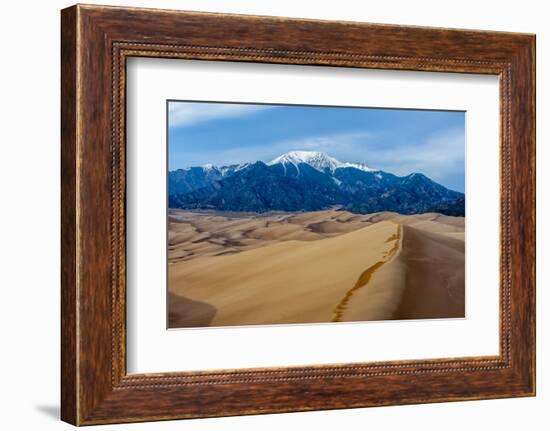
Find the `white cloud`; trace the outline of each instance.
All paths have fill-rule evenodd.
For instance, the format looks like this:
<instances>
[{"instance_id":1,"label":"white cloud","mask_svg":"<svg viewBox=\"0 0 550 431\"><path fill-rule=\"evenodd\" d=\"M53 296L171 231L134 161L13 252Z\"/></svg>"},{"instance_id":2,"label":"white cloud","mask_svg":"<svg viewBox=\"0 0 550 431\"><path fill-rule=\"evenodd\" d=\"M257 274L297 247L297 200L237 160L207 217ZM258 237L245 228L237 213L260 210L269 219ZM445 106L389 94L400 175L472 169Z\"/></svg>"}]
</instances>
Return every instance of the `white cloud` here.
<instances>
[{"instance_id":1,"label":"white cloud","mask_svg":"<svg viewBox=\"0 0 550 431\"><path fill-rule=\"evenodd\" d=\"M364 161L364 155L361 151L357 151L358 148L366 148L366 142L370 140L373 135L369 132L362 131L358 132L353 132L305 137L303 138L283 140L267 144L238 147L234 147L226 150L222 150L208 156L214 159L213 163L218 165L257 161L260 160L266 162L289 151L304 150L319 151L324 152L342 161Z\"/></svg>"},{"instance_id":2,"label":"white cloud","mask_svg":"<svg viewBox=\"0 0 550 431\"><path fill-rule=\"evenodd\" d=\"M391 172L402 175L410 174L412 172L421 172L434 178L443 176L448 174L450 169L456 168L456 165L464 165L464 131L458 128L454 128L440 131L419 142L410 142L406 145L400 144L383 148L379 148L372 152L372 163L377 163L381 169L386 169Z\"/></svg>"},{"instance_id":3,"label":"white cloud","mask_svg":"<svg viewBox=\"0 0 550 431\"><path fill-rule=\"evenodd\" d=\"M308 137L296 139L283 140L274 144L277 147L286 151L299 150L312 150L330 153L331 152L341 153L353 148L357 148L358 145L365 144L372 139L373 134L366 131L360 131L356 132L351 132Z\"/></svg>"},{"instance_id":4,"label":"white cloud","mask_svg":"<svg viewBox=\"0 0 550 431\"><path fill-rule=\"evenodd\" d=\"M424 139L394 142L392 138L384 134L379 134L364 130L335 134L320 135L294 139L283 140L272 143L233 147L228 149L204 153L186 154L186 162L181 163L176 159L170 162L177 166L187 166L189 161L195 159L195 165L210 163L217 165L224 165L262 160L266 162L286 152L298 150L308 150L321 151L343 162L361 162L374 169L378 169L401 176L416 172L421 172L437 182L458 190L462 189L464 180L465 146L464 130L460 128L449 128L434 133Z\"/></svg>"},{"instance_id":5,"label":"white cloud","mask_svg":"<svg viewBox=\"0 0 550 431\"><path fill-rule=\"evenodd\" d=\"M224 103L208 103L186 102L169 102L169 127L185 127L216 119L241 117L253 114L270 108L269 106L263 105L236 104Z\"/></svg>"},{"instance_id":6,"label":"white cloud","mask_svg":"<svg viewBox=\"0 0 550 431\"><path fill-rule=\"evenodd\" d=\"M371 157L367 162L383 170L399 175L405 175L415 172L421 172L436 181L445 184L449 178L464 175L465 151L465 141L464 130L460 128L449 128L435 133L420 142L401 143L397 145L373 149Z\"/></svg>"}]
</instances>

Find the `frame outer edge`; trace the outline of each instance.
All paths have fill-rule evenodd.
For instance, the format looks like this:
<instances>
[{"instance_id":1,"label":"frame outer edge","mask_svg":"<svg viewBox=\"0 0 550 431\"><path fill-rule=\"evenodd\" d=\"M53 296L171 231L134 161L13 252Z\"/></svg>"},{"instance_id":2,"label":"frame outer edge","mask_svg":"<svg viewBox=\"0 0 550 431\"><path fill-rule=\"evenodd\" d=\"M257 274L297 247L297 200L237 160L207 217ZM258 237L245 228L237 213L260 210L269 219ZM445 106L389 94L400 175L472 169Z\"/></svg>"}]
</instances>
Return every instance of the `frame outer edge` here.
<instances>
[{"instance_id":1,"label":"frame outer edge","mask_svg":"<svg viewBox=\"0 0 550 431\"><path fill-rule=\"evenodd\" d=\"M78 312L77 277L77 208L78 202L77 169L78 71L78 6L72 6L61 11L61 172L61 333L61 395L60 412L61 420L74 425L79 424L78 355L78 335L77 316Z\"/></svg>"},{"instance_id":2,"label":"frame outer edge","mask_svg":"<svg viewBox=\"0 0 550 431\"><path fill-rule=\"evenodd\" d=\"M537 376L536 372L537 368L536 357L536 297L536 268L537 264L536 255L536 243L537 239L536 234L536 177L536 155L537 151L536 140L536 73L536 35L533 35L530 46L530 54L532 61L532 73L533 93L531 99L533 120L532 135L533 154L531 163L532 165L532 175L534 183L534 189L532 195L533 210L532 211L532 220L534 228L533 234L534 238L534 248L532 276L534 285L533 286L532 301L533 313L531 321L532 327L533 354L532 361L532 368L531 375L533 383L531 395L536 397L537 389Z\"/></svg>"},{"instance_id":3,"label":"frame outer edge","mask_svg":"<svg viewBox=\"0 0 550 431\"><path fill-rule=\"evenodd\" d=\"M536 370L537 366L536 357L536 348L537 344L536 337L536 267L537 263L536 258L536 194L536 121L536 35L532 35L528 41L527 55L528 59L527 63L530 68L530 73L527 77L527 81L530 91L528 102L531 110L531 122L527 126L530 131L529 142L531 148L530 167L530 173L529 177L532 182L532 189L530 195L527 197L531 206L531 215L530 220L532 224L531 228L532 242L531 254L529 256L531 264L531 286L529 287L530 303L529 335L531 347L529 351L530 355L529 372L530 381L529 396L536 396L537 387L536 380Z\"/></svg>"},{"instance_id":4,"label":"frame outer edge","mask_svg":"<svg viewBox=\"0 0 550 431\"><path fill-rule=\"evenodd\" d=\"M62 11L62 65L61 124L62 260L62 326L61 415L63 420L74 425L83 425L201 417L332 409L394 404L406 404L533 395L534 391L534 274L534 240L530 237L534 232L534 105L534 80L517 87L523 99L525 110L533 115L520 123L530 132L521 141L525 146L518 163L533 169L518 182L527 186L519 201L524 209L533 212L519 239L526 239L527 254L518 271L527 277L521 285L523 290L515 295L519 307L525 303L524 319L518 326L514 338L527 351L514 356L515 368L496 372L493 377L507 378L501 383L512 385L507 393L502 386L490 384L482 375L471 377L472 389L445 397L423 398L421 393L411 393L410 397L381 402L377 400L355 402L332 400L335 391L321 379L298 385L259 385L254 381L226 385L210 389L208 385L197 385L192 388L122 388L116 376L107 380L106 365L115 366L111 352L106 353L107 331L114 323L105 319L95 325L97 317L113 302L106 297L105 273L100 284L89 271L91 264L86 259L92 256L94 266L104 268L106 259L97 257L97 245L104 246L104 239L90 240L90 216L96 214L92 202L94 184L105 186L104 177L93 175L92 164L97 163L104 171L106 158L97 152L108 149L103 141L106 132L93 130L94 114L104 120L109 111L103 93L106 89L85 78L96 71L100 83L107 78L107 65L91 61L95 49L104 59L111 42L131 31L127 26L121 28L121 23L150 10L121 8L109 10L106 20L101 7L77 5ZM503 55L526 61L527 65L516 64L525 74L522 79L534 79L534 37L521 40L525 35L503 35ZM270 396L285 394L278 405L257 407L253 402L239 402L238 395L260 389ZM307 403L288 406L289 391L312 390L315 398ZM147 400L158 397L160 405L169 408L170 414L154 415ZM363 384L352 398L349 387L345 391L349 400L361 393L368 398L370 389ZM412 70L423 68L425 59L419 57ZM188 37L201 43L202 39L191 33ZM172 35L171 30L164 29L160 34ZM300 20L288 19L288 23L304 23ZM106 214L106 206L101 206L99 213ZM390 64L390 69L396 68L400 61ZM232 402L217 404L237 396ZM209 403L212 409L202 414ZM141 20L142 27L152 23ZM304 394L294 393L298 400ZM274 17L262 17L268 20L279 19ZM183 38L178 32L173 38ZM395 377L381 380L399 380ZM238 19L233 15L230 23ZM411 383L411 391L417 387Z\"/></svg>"},{"instance_id":5,"label":"frame outer edge","mask_svg":"<svg viewBox=\"0 0 550 431\"><path fill-rule=\"evenodd\" d=\"M510 180L512 189L510 223L512 227L511 248L511 264L510 275L512 287L512 342L511 361L515 382L519 396L536 396L536 335L535 331L536 309L535 305L536 265L536 206L535 202L536 194L535 159L536 146L535 129L535 35L529 35L512 55L510 71L512 83L511 94L512 103L511 110L510 133L512 141L511 152L511 173Z\"/></svg>"}]
</instances>

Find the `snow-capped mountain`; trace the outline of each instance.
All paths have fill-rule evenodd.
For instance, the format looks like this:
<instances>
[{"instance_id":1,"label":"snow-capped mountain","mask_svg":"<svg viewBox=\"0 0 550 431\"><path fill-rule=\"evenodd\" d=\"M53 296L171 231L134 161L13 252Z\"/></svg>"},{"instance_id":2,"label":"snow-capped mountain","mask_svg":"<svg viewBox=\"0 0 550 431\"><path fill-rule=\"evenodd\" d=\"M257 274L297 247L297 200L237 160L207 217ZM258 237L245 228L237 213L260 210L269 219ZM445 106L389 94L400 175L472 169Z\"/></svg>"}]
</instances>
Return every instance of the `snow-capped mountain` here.
<instances>
[{"instance_id":1,"label":"snow-capped mountain","mask_svg":"<svg viewBox=\"0 0 550 431\"><path fill-rule=\"evenodd\" d=\"M428 212L440 212L452 215L464 215L464 194L445 188L419 172L402 177L384 171L372 169L361 163L342 162L321 152L301 151L292 151L265 163L261 161L220 167L208 165L170 171L168 179L170 208L209 209L224 211L244 211L255 212L278 211L314 211L337 206L359 214L381 211L393 211L405 214Z\"/></svg>"},{"instance_id":2,"label":"snow-capped mountain","mask_svg":"<svg viewBox=\"0 0 550 431\"><path fill-rule=\"evenodd\" d=\"M342 162L324 153L315 151L291 151L276 158L267 163L268 166L279 164L286 166L290 165L297 167L302 163L306 164L322 172L328 171L333 172L337 169L340 168L352 167L366 172L377 171L362 163L356 163Z\"/></svg>"},{"instance_id":3,"label":"snow-capped mountain","mask_svg":"<svg viewBox=\"0 0 550 431\"><path fill-rule=\"evenodd\" d=\"M201 188L210 186L218 182L225 177L246 168L250 163L245 163L241 164L236 164L218 167L212 164L206 164L201 166L189 167L183 169L179 169L169 172L168 182L169 194L176 194L187 193Z\"/></svg>"}]
</instances>

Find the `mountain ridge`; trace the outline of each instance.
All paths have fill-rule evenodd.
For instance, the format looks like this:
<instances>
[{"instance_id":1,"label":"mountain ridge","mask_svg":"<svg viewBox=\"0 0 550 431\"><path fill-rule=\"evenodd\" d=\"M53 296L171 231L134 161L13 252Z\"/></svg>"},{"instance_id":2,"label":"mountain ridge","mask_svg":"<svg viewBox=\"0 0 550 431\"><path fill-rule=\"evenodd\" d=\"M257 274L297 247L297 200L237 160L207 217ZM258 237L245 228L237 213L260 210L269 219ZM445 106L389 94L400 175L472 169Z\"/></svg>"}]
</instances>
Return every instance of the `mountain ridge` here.
<instances>
[{"instance_id":1,"label":"mountain ridge","mask_svg":"<svg viewBox=\"0 0 550 431\"><path fill-rule=\"evenodd\" d=\"M378 171L370 168L365 164L359 163L342 162L324 153L316 151L290 151L266 163L269 166L281 163L284 165L291 164L295 166L302 163L305 163L322 172L326 170L333 172L338 168L351 167L365 171Z\"/></svg>"},{"instance_id":2,"label":"mountain ridge","mask_svg":"<svg viewBox=\"0 0 550 431\"><path fill-rule=\"evenodd\" d=\"M381 170L373 169L362 163L342 162L322 152L292 151L265 163L261 161L217 167L212 165L179 169L169 172L168 180L169 196L169 207L174 208L256 212L281 211L313 211L336 207L359 213L366 213L382 211L393 211L405 214L414 214L438 209L440 213L453 212L447 215L464 215L464 194L446 188L421 173L414 173L401 177Z\"/></svg>"}]
</instances>

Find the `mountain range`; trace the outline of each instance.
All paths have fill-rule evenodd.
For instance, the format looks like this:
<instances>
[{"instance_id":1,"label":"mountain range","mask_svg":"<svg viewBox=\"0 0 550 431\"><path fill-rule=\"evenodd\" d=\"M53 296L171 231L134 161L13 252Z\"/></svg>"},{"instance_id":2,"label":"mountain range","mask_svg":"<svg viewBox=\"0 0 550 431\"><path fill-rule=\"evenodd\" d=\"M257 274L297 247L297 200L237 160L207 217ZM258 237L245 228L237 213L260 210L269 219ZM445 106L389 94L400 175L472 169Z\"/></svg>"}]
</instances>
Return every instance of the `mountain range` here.
<instances>
[{"instance_id":1,"label":"mountain range","mask_svg":"<svg viewBox=\"0 0 550 431\"><path fill-rule=\"evenodd\" d=\"M195 209L244 212L293 211L314 211L337 207L356 213L369 213L383 211L390 211L406 214L433 212L456 216L464 216L465 208L464 194L444 187L421 173L399 176L369 167L362 163L342 162L322 152L308 151L293 151L282 155L267 163L261 161L219 167L211 165L198 166L170 171L168 176L169 208Z\"/></svg>"}]
</instances>

